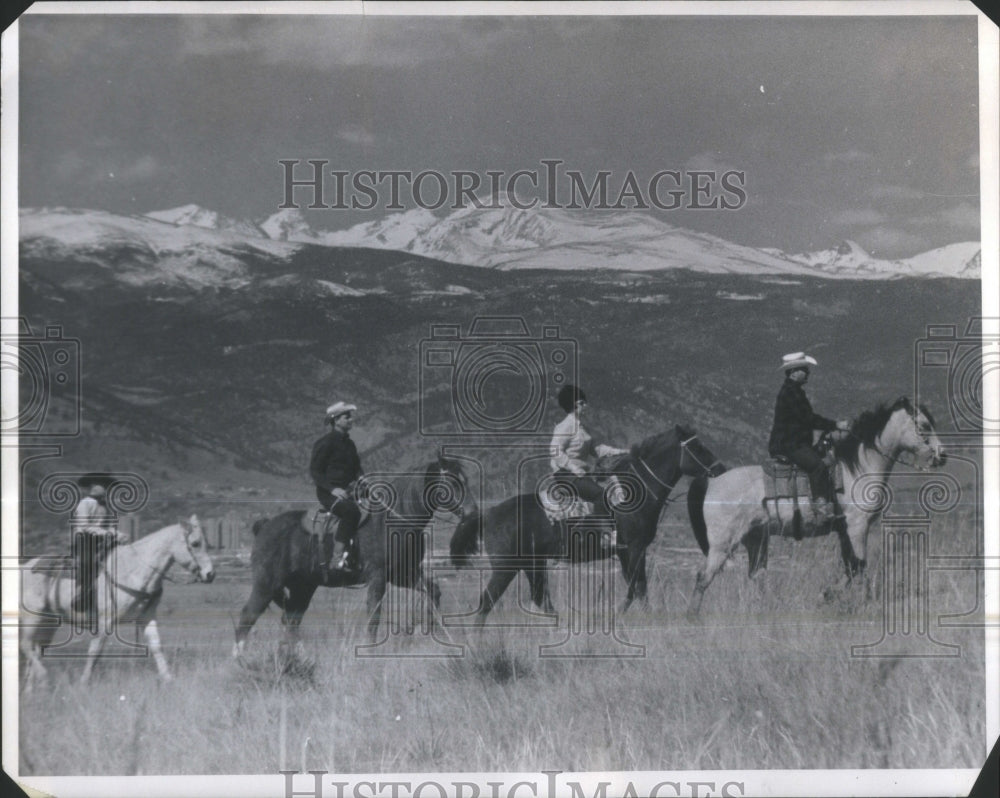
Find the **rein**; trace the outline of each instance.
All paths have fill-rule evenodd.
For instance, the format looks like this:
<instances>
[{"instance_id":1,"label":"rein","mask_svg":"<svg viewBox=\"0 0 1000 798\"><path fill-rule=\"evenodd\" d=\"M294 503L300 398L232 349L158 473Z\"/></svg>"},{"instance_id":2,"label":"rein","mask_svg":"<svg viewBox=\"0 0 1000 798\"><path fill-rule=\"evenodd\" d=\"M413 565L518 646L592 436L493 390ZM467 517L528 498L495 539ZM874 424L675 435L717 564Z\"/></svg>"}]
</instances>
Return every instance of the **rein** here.
<instances>
[{"instance_id":1,"label":"rein","mask_svg":"<svg viewBox=\"0 0 1000 798\"><path fill-rule=\"evenodd\" d=\"M648 464L639 456L635 455L634 460L639 462L656 482L666 490L662 497L656 497L657 502L663 502L668 501L675 502L681 499L686 494L670 499L669 495L683 474L679 473L673 484L668 484L659 478ZM696 457L687 446L698 437L694 435L689 438L680 442L679 447L683 454L687 454L704 470L706 475L710 474L712 467L720 461L717 460L707 466ZM638 471L634 469L639 476Z\"/></svg>"}]
</instances>

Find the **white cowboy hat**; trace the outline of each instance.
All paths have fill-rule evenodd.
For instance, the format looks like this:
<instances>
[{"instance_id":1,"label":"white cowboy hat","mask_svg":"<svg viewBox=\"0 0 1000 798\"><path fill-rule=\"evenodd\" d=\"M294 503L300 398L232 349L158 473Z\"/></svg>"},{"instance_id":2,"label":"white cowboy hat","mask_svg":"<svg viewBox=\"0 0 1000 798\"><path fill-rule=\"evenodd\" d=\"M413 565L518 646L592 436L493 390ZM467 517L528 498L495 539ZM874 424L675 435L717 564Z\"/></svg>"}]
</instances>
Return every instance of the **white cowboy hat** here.
<instances>
[{"instance_id":1,"label":"white cowboy hat","mask_svg":"<svg viewBox=\"0 0 1000 798\"><path fill-rule=\"evenodd\" d=\"M817 361L812 357L807 355L802 351L783 355L781 369L786 371L798 368L806 368L817 365Z\"/></svg>"},{"instance_id":2,"label":"white cowboy hat","mask_svg":"<svg viewBox=\"0 0 1000 798\"><path fill-rule=\"evenodd\" d=\"M343 414L355 411L358 409L355 405L339 401L327 407L326 414L326 419L333 419Z\"/></svg>"}]
</instances>

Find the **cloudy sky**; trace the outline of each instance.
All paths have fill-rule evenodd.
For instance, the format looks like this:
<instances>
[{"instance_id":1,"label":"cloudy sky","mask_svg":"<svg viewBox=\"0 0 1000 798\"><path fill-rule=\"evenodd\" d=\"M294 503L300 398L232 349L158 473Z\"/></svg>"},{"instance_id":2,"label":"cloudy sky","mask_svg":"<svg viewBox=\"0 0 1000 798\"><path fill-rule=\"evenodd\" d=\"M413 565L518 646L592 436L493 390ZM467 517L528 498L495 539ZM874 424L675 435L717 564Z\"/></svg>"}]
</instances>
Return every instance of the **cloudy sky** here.
<instances>
[{"instance_id":1,"label":"cloudy sky","mask_svg":"<svg viewBox=\"0 0 1000 798\"><path fill-rule=\"evenodd\" d=\"M933 247L979 238L978 101L975 17L623 17L133 16L24 16L20 23L20 204L25 207L63 205L137 214L193 202L235 217L263 218L283 201L282 159L326 158L334 170L541 171L540 161L554 158L587 175L609 169L613 185L631 171L643 182L660 170L743 170L748 201L740 210L648 211L669 222L752 246L798 251L826 248L851 238L879 257L905 257ZM386 213L380 208L368 211L332 210L310 213L313 226L336 230Z\"/></svg>"}]
</instances>

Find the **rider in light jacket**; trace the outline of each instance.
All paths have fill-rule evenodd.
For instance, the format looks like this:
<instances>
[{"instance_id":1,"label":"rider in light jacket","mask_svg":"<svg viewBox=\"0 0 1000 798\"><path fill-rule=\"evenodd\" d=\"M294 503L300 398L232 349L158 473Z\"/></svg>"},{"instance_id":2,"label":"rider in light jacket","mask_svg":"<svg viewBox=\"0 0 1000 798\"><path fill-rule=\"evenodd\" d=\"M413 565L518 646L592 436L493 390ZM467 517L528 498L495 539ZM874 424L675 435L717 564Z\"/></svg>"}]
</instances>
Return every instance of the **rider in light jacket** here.
<instances>
[{"instance_id":1,"label":"rider in light jacket","mask_svg":"<svg viewBox=\"0 0 1000 798\"><path fill-rule=\"evenodd\" d=\"M598 514L610 515L605 499L604 489L590 474L594 468L597 457L623 453L627 450L596 443L582 424L582 416L587 405L586 394L575 385L566 385L560 391L557 398L559 405L568 415L556 425L550 447L550 464L555 475L569 482L583 499L595 503Z\"/></svg>"}]
</instances>

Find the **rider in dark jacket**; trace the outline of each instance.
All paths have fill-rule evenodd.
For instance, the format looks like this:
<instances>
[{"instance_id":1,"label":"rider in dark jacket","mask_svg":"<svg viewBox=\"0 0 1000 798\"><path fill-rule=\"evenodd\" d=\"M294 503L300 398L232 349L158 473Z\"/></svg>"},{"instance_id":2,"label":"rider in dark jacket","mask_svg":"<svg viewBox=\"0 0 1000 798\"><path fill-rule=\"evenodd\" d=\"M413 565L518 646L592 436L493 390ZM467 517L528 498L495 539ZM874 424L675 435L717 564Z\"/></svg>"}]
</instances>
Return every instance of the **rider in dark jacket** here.
<instances>
[{"instance_id":1,"label":"rider in dark jacket","mask_svg":"<svg viewBox=\"0 0 1000 798\"><path fill-rule=\"evenodd\" d=\"M849 428L847 421L834 421L814 412L803 387L810 374L810 366L817 365L817 361L804 353L798 352L783 356L782 368L786 376L776 401L773 424L768 447L771 456L785 456L808 474L816 512L818 516L829 517L831 510L828 498L831 494L828 470L820 455L813 448L813 430L830 431L837 429L845 430Z\"/></svg>"},{"instance_id":2,"label":"rider in dark jacket","mask_svg":"<svg viewBox=\"0 0 1000 798\"><path fill-rule=\"evenodd\" d=\"M356 406L338 401L327 409L326 420L332 427L330 432L315 442L310 462L310 473L316 487L317 498L325 509L337 516L340 520L336 534L332 554L329 550L330 535L325 535L324 546L330 566L339 569L345 569L347 564L345 554L347 545L356 533L361 515L360 509L349 492L354 483L363 472L355 443L348 434L353 424L353 416Z\"/></svg>"}]
</instances>

